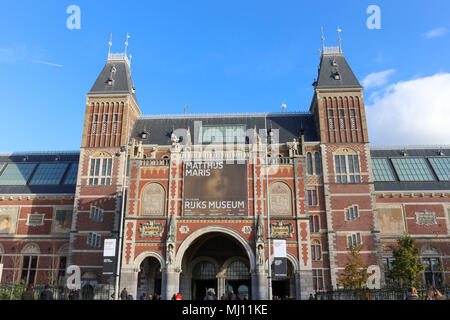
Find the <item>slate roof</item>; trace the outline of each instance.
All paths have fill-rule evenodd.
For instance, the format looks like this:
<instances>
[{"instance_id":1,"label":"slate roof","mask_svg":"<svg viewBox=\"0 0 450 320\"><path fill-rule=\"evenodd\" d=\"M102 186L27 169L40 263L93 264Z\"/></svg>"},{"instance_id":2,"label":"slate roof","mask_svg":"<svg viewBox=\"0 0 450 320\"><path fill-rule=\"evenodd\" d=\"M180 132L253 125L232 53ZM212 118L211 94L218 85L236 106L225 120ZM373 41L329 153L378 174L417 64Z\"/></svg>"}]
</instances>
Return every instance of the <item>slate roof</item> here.
<instances>
[{"instance_id":1,"label":"slate roof","mask_svg":"<svg viewBox=\"0 0 450 320\"><path fill-rule=\"evenodd\" d=\"M79 152L75 151L73 152L25 152L4 154L6 153L0 153L0 163L37 163L35 164L44 163L74 163L78 164L79 160ZM0 185L0 195L11 194L74 194L76 186L74 185L67 185L63 184L65 176L61 179L61 183L58 185L30 185L29 183L33 176L33 173L29 178L26 185ZM5 170L6 166L0 169L0 174ZM67 175L70 166L67 167L65 175Z\"/></svg>"},{"instance_id":2,"label":"slate roof","mask_svg":"<svg viewBox=\"0 0 450 320\"><path fill-rule=\"evenodd\" d=\"M342 53L336 53L332 54L322 54L320 64L318 75L318 79L316 85L316 89L331 89L352 88L356 88L360 89L362 87L353 72ZM334 75L337 71L340 76L340 80L335 80ZM333 65L333 61L335 61L336 65Z\"/></svg>"},{"instance_id":3,"label":"slate roof","mask_svg":"<svg viewBox=\"0 0 450 320\"><path fill-rule=\"evenodd\" d=\"M192 143L198 140L194 127L194 122L201 121L202 126L229 126L244 125L247 129L252 129L256 126L258 134L260 129L264 130L267 117L267 129L279 129L279 143L292 142L294 138L299 140L301 128L305 129L304 130L305 141L319 141L319 138L313 114L307 113L260 113L256 114L238 114L182 115L142 116L138 118L132 131L132 137L144 144L171 145L171 133L177 129L185 129L190 128ZM141 133L145 131L149 133L148 139L141 139ZM180 140L181 145L185 143ZM248 143L248 137L245 142Z\"/></svg>"},{"instance_id":4,"label":"slate roof","mask_svg":"<svg viewBox=\"0 0 450 320\"><path fill-rule=\"evenodd\" d=\"M91 95L100 94L98 95L109 94L132 94L135 100L138 101L134 89L134 85L131 76L131 71L130 66L128 61L124 59L108 59L107 62L98 77L88 94ZM111 79L113 80L111 86L107 81Z\"/></svg>"},{"instance_id":5,"label":"slate roof","mask_svg":"<svg viewBox=\"0 0 450 320\"><path fill-rule=\"evenodd\" d=\"M432 167L427 159L434 157L450 157L450 146L440 148L438 147L426 146L428 147L415 147L381 148L371 148L371 155L372 159L377 158L383 158L387 159L398 158L424 158L430 170L433 174L434 181L417 181L413 182L409 181L400 181L394 167L390 160L388 163L394 175L396 181L390 182L375 182L375 191L450 191L450 181L439 181Z\"/></svg>"}]
</instances>

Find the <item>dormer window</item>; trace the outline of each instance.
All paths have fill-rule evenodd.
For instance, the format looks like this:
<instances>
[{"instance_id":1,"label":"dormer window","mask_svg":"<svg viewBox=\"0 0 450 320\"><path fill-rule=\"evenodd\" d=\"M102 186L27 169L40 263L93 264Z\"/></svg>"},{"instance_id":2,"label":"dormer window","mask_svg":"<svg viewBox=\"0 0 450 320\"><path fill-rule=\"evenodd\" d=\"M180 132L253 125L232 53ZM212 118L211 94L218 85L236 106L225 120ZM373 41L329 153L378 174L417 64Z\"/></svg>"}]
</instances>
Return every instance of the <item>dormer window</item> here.
<instances>
[{"instance_id":1,"label":"dormer window","mask_svg":"<svg viewBox=\"0 0 450 320\"><path fill-rule=\"evenodd\" d=\"M335 80L341 80L341 76L340 76L339 72L335 72L333 76Z\"/></svg>"},{"instance_id":2,"label":"dormer window","mask_svg":"<svg viewBox=\"0 0 450 320\"><path fill-rule=\"evenodd\" d=\"M147 139L149 135L149 133L145 131L144 130L141 134L141 138L143 139Z\"/></svg>"},{"instance_id":3,"label":"dormer window","mask_svg":"<svg viewBox=\"0 0 450 320\"><path fill-rule=\"evenodd\" d=\"M113 79L109 78L107 83L108 83L109 86L112 86L113 84Z\"/></svg>"},{"instance_id":4,"label":"dormer window","mask_svg":"<svg viewBox=\"0 0 450 320\"><path fill-rule=\"evenodd\" d=\"M116 71L116 70L115 66L112 66L111 71L110 69L111 73L115 73Z\"/></svg>"},{"instance_id":5,"label":"dormer window","mask_svg":"<svg viewBox=\"0 0 450 320\"><path fill-rule=\"evenodd\" d=\"M334 58L332 61L332 66L338 66L336 61Z\"/></svg>"}]
</instances>

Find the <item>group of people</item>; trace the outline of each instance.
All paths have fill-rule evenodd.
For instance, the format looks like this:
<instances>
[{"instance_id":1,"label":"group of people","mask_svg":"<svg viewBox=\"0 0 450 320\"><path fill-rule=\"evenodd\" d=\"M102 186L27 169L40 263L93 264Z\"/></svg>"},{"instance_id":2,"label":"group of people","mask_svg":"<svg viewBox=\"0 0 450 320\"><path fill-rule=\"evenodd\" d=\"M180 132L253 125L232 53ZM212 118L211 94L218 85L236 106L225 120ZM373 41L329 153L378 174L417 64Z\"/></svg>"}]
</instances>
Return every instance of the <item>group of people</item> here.
<instances>
[{"instance_id":1,"label":"group of people","mask_svg":"<svg viewBox=\"0 0 450 320\"><path fill-rule=\"evenodd\" d=\"M444 295L437 289L432 285L429 285L427 292L426 299L427 300L444 300L446 299ZM406 295L406 300L420 300L420 298L417 289L413 286L411 286L408 290L407 297Z\"/></svg>"},{"instance_id":2,"label":"group of people","mask_svg":"<svg viewBox=\"0 0 450 320\"><path fill-rule=\"evenodd\" d=\"M48 285L46 285L43 290L39 293L39 296L37 296L38 300L52 300L54 299L52 291ZM30 284L22 294L21 297L22 300L36 300L36 296L35 294L34 287ZM75 289L73 289L69 292L68 299L71 300L78 300L79 298L79 291Z\"/></svg>"},{"instance_id":3,"label":"group of people","mask_svg":"<svg viewBox=\"0 0 450 320\"><path fill-rule=\"evenodd\" d=\"M145 293L142 293L141 297L140 295L140 300L148 300L150 301L155 300L161 300L161 296L157 293L151 294L147 297Z\"/></svg>"}]
</instances>

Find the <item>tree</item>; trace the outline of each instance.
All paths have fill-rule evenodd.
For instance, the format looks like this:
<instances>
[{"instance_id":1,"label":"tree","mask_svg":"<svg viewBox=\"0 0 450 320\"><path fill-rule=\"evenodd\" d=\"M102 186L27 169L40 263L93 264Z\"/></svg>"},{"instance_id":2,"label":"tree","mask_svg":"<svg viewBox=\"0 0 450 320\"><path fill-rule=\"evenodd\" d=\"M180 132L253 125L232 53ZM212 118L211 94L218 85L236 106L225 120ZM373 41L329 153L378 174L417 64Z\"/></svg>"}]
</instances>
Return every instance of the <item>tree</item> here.
<instances>
[{"instance_id":1,"label":"tree","mask_svg":"<svg viewBox=\"0 0 450 320\"><path fill-rule=\"evenodd\" d=\"M421 273L427 267L419 262L419 249L415 245L416 240L412 238L406 233L403 237L397 240L397 246L390 245L394 259L391 270L388 271L387 277L395 281L400 286L405 285L412 286L416 284Z\"/></svg>"},{"instance_id":2,"label":"tree","mask_svg":"<svg viewBox=\"0 0 450 320\"><path fill-rule=\"evenodd\" d=\"M347 258L347 263L345 267L341 281L345 289L362 289L367 288L366 283L370 275L367 272L367 267L362 261L360 255L361 246L351 246L350 249L350 257Z\"/></svg>"}]
</instances>

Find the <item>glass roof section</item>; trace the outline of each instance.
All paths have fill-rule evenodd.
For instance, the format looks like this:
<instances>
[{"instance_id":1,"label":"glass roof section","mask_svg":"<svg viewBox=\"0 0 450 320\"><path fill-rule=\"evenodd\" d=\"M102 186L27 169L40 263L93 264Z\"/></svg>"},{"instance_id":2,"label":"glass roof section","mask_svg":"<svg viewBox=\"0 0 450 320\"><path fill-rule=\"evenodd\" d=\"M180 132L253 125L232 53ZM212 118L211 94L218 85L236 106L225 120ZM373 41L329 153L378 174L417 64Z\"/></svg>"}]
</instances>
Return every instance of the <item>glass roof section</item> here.
<instances>
[{"instance_id":1,"label":"glass roof section","mask_svg":"<svg viewBox=\"0 0 450 320\"><path fill-rule=\"evenodd\" d=\"M38 167L31 180L29 184L32 185L56 185L60 184L62 178L68 166L68 163L41 163Z\"/></svg>"},{"instance_id":2,"label":"glass roof section","mask_svg":"<svg viewBox=\"0 0 450 320\"><path fill-rule=\"evenodd\" d=\"M26 184L36 165L35 163L8 163L5 169L0 177L0 185L26 185Z\"/></svg>"},{"instance_id":3,"label":"glass roof section","mask_svg":"<svg viewBox=\"0 0 450 320\"><path fill-rule=\"evenodd\" d=\"M389 165L388 160L389 159L383 158L373 158L372 160L372 164L374 179L375 182L391 182L396 181L395 177Z\"/></svg>"},{"instance_id":4,"label":"glass roof section","mask_svg":"<svg viewBox=\"0 0 450 320\"><path fill-rule=\"evenodd\" d=\"M433 181L435 180L430 169L429 168L426 163L425 158L392 158L391 160L398 176L400 181Z\"/></svg>"}]
</instances>

